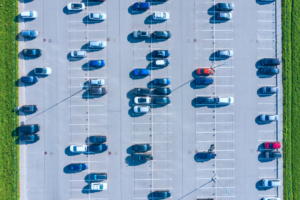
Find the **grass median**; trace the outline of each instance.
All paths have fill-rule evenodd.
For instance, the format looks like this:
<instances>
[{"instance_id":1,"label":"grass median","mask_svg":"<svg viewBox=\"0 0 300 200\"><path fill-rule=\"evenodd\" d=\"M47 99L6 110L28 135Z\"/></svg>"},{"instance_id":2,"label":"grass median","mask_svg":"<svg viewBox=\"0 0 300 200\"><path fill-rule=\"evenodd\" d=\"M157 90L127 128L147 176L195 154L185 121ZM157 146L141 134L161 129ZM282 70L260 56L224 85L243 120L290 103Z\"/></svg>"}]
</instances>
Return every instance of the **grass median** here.
<instances>
[{"instance_id":1,"label":"grass median","mask_svg":"<svg viewBox=\"0 0 300 200\"><path fill-rule=\"evenodd\" d=\"M11 111L18 105L18 89L15 84L18 77L18 43L16 39L16 36L18 32L18 25L16 20L18 13L18 1L14 0L0 0L0 80L0 153L0 200L19 199L19 167L18 163L19 157L18 150L18 146L15 142L17 138L17 134L15 130L18 123L18 118L15 112Z\"/></svg>"}]
</instances>

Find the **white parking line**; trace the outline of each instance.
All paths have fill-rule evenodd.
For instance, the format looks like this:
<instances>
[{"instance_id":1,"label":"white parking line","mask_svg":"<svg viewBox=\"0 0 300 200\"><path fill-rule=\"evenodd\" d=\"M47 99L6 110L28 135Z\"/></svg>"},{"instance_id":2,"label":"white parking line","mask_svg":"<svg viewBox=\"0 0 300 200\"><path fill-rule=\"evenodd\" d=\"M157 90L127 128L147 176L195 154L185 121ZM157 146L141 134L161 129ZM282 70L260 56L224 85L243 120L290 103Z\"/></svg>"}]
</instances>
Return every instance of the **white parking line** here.
<instances>
[{"instance_id":1,"label":"white parking line","mask_svg":"<svg viewBox=\"0 0 300 200\"><path fill-rule=\"evenodd\" d=\"M133 132L133 134L147 134L151 133L156 134L172 134L172 132Z\"/></svg>"},{"instance_id":2,"label":"white parking line","mask_svg":"<svg viewBox=\"0 0 300 200\"><path fill-rule=\"evenodd\" d=\"M172 178L168 179L132 179L135 180L172 180Z\"/></svg>"},{"instance_id":3,"label":"white parking line","mask_svg":"<svg viewBox=\"0 0 300 200\"><path fill-rule=\"evenodd\" d=\"M108 77L93 77L88 76L84 77L68 77L71 78L89 78L87 79L94 78L101 78L106 79Z\"/></svg>"},{"instance_id":4,"label":"white parking line","mask_svg":"<svg viewBox=\"0 0 300 200\"><path fill-rule=\"evenodd\" d=\"M257 20L257 22L270 22L275 23L275 21L273 20Z\"/></svg>"},{"instance_id":5,"label":"white parking line","mask_svg":"<svg viewBox=\"0 0 300 200\"><path fill-rule=\"evenodd\" d=\"M87 106L85 107L90 106L90 107L97 106L108 106L106 105L69 105L69 107L74 106L80 106L78 107L83 106Z\"/></svg>"},{"instance_id":6,"label":"white parking line","mask_svg":"<svg viewBox=\"0 0 300 200\"><path fill-rule=\"evenodd\" d=\"M277 142L277 140L257 140L260 142Z\"/></svg>"},{"instance_id":7,"label":"white parking line","mask_svg":"<svg viewBox=\"0 0 300 200\"><path fill-rule=\"evenodd\" d=\"M69 135L72 135L70 134L75 135L81 135L85 134L88 135L88 133L87 132L73 133L69 132ZM107 135L107 133L102 133L98 132L100 133L89 133L89 135Z\"/></svg>"},{"instance_id":8,"label":"white parking line","mask_svg":"<svg viewBox=\"0 0 300 200\"><path fill-rule=\"evenodd\" d=\"M95 163L102 162L106 162L104 161L91 161L85 160L87 161L69 161L72 163L87 163L91 162Z\"/></svg>"},{"instance_id":9,"label":"white parking line","mask_svg":"<svg viewBox=\"0 0 300 200\"><path fill-rule=\"evenodd\" d=\"M87 116L88 115L93 116L97 116L108 115L106 114L90 114L86 113L88 114L83 114L71 115L68 116Z\"/></svg>"},{"instance_id":10,"label":"white parking line","mask_svg":"<svg viewBox=\"0 0 300 200\"><path fill-rule=\"evenodd\" d=\"M224 124L235 123L233 122L216 122L202 123L198 122L195 124Z\"/></svg>"},{"instance_id":11,"label":"white parking line","mask_svg":"<svg viewBox=\"0 0 300 200\"><path fill-rule=\"evenodd\" d=\"M171 123L132 123L135 124L173 124Z\"/></svg>"},{"instance_id":12,"label":"white parking line","mask_svg":"<svg viewBox=\"0 0 300 200\"><path fill-rule=\"evenodd\" d=\"M256 49L269 50L274 50L276 48L258 48Z\"/></svg>"},{"instance_id":13,"label":"white parking line","mask_svg":"<svg viewBox=\"0 0 300 200\"><path fill-rule=\"evenodd\" d=\"M276 103L257 103L260 104L275 104L276 106Z\"/></svg>"},{"instance_id":14,"label":"white parking line","mask_svg":"<svg viewBox=\"0 0 300 200\"><path fill-rule=\"evenodd\" d=\"M203 141L195 141L198 142L207 142L211 143L220 142L234 142L234 140L222 141L205 141L201 140Z\"/></svg>"},{"instance_id":15,"label":"white parking line","mask_svg":"<svg viewBox=\"0 0 300 200\"><path fill-rule=\"evenodd\" d=\"M215 131L217 132L214 131L212 132L195 132L198 134L199 133L203 134L204 133L234 133L234 131Z\"/></svg>"},{"instance_id":16,"label":"white parking line","mask_svg":"<svg viewBox=\"0 0 300 200\"><path fill-rule=\"evenodd\" d=\"M235 113L196 113L196 115L200 115L204 114L207 115L205 114L209 115L213 115L218 114L216 115L221 114L229 114L233 115Z\"/></svg>"},{"instance_id":17,"label":"white parking line","mask_svg":"<svg viewBox=\"0 0 300 200\"><path fill-rule=\"evenodd\" d=\"M90 32L99 31L108 31L106 30L88 30L84 29L86 30L68 30L68 32L85 32L92 31Z\"/></svg>"},{"instance_id":18,"label":"white parking line","mask_svg":"<svg viewBox=\"0 0 300 200\"><path fill-rule=\"evenodd\" d=\"M217 170L233 170L236 168L217 168ZM215 168L202 168L200 169L196 169L199 170L215 170Z\"/></svg>"},{"instance_id":19,"label":"white parking line","mask_svg":"<svg viewBox=\"0 0 300 200\"><path fill-rule=\"evenodd\" d=\"M101 125L106 126L102 124L93 123L95 124L85 123L87 124L69 124L70 126L75 125L73 126L80 125Z\"/></svg>"},{"instance_id":20,"label":"white parking line","mask_svg":"<svg viewBox=\"0 0 300 200\"><path fill-rule=\"evenodd\" d=\"M172 188L173 187L167 188L155 188L153 187L150 189L155 190L171 190ZM144 189L148 190L151 188L147 187L149 188L134 188L135 190L139 190Z\"/></svg>"},{"instance_id":21,"label":"white parking line","mask_svg":"<svg viewBox=\"0 0 300 200\"><path fill-rule=\"evenodd\" d=\"M197 31L214 31L210 29L208 30L194 30ZM214 30L217 31L234 31L232 30Z\"/></svg>"},{"instance_id":22,"label":"white parking line","mask_svg":"<svg viewBox=\"0 0 300 200\"><path fill-rule=\"evenodd\" d=\"M216 39L212 38L214 39L202 39L205 40L231 40L232 41L234 39Z\"/></svg>"},{"instance_id":23,"label":"white parking line","mask_svg":"<svg viewBox=\"0 0 300 200\"><path fill-rule=\"evenodd\" d=\"M233 177L225 177L221 178L221 177L218 179L236 179ZM211 177L209 178L197 178L198 180L203 179L213 179Z\"/></svg>"},{"instance_id":24,"label":"white parking line","mask_svg":"<svg viewBox=\"0 0 300 200\"><path fill-rule=\"evenodd\" d=\"M153 171L168 171L172 171L172 169L153 169ZM147 170L143 170L135 169L132 171L152 171L151 169Z\"/></svg>"},{"instance_id":25,"label":"white parking line","mask_svg":"<svg viewBox=\"0 0 300 200\"><path fill-rule=\"evenodd\" d=\"M215 152L222 151L235 151L233 150L214 150ZM207 149L203 150L196 150L199 152L204 152L205 151L206 153ZM216 159L219 160L227 160L225 159ZM230 160L235 160L233 159L227 159Z\"/></svg>"},{"instance_id":26,"label":"white parking line","mask_svg":"<svg viewBox=\"0 0 300 200\"><path fill-rule=\"evenodd\" d=\"M277 167L272 167L274 168L268 167L259 167L259 169L268 169L277 170Z\"/></svg>"},{"instance_id":27,"label":"white parking line","mask_svg":"<svg viewBox=\"0 0 300 200\"><path fill-rule=\"evenodd\" d=\"M276 131L261 131L260 130L257 132L267 133L271 133L272 132L272 133Z\"/></svg>"}]
</instances>

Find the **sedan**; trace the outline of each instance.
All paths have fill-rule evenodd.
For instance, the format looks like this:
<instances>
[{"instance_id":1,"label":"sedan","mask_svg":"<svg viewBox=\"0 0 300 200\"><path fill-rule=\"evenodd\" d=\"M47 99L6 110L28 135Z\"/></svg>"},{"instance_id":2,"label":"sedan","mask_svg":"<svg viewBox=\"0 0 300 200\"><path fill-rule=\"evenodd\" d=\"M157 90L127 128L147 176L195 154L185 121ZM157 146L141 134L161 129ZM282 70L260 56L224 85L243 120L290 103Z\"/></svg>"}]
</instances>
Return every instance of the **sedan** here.
<instances>
[{"instance_id":1,"label":"sedan","mask_svg":"<svg viewBox=\"0 0 300 200\"><path fill-rule=\"evenodd\" d=\"M45 75L43 76L47 75L50 75L52 73L52 69L48 67L43 67L45 68L36 68L34 69L34 73L37 75Z\"/></svg>"},{"instance_id":2,"label":"sedan","mask_svg":"<svg viewBox=\"0 0 300 200\"><path fill-rule=\"evenodd\" d=\"M21 17L27 19L25 18L29 19L33 19L38 17L38 13L35 11L22 11L21 13Z\"/></svg>"},{"instance_id":3,"label":"sedan","mask_svg":"<svg viewBox=\"0 0 300 200\"><path fill-rule=\"evenodd\" d=\"M264 67L260 69L260 71L263 75L264 74L270 75L279 74L279 69L278 68L270 67Z\"/></svg>"},{"instance_id":4,"label":"sedan","mask_svg":"<svg viewBox=\"0 0 300 200\"><path fill-rule=\"evenodd\" d=\"M154 65L157 67L164 67L169 65L170 63L168 59L162 59L160 60L156 60L154 61Z\"/></svg>"},{"instance_id":5,"label":"sedan","mask_svg":"<svg viewBox=\"0 0 300 200\"><path fill-rule=\"evenodd\" d=\"M135 114L136 113L139 114L148 113L150 110L150 106L134 106L133 110Z\"/></svg>"},{"instance_id":6,"label":"sedan","mask_svg":"<svg viewBox=\"0 0 300 200\"><path fill-rule=\"evenodd\" d=\"M98 40L100 41L90 41L89 44L89 48L105 48L107 45L106 41L102 41Z\"/></svg>"},{"instance_id":7,"label":"sedan","mask_svg":"<svg viewBox=\"0 0 300 200\"><path fill-rule=\"evenodd\" d=\"M171 103L171 99L168 97L156 97L158 98L154 98L153 103L156 104L167 104Z\"/></svg>"},{"instance_id":8,"label":"sedan","mask_svg":"<svg viewBox=\"0 0 300 200\"><path fill-rule=\"evenodd\" d=\"M86 51L80 50L78 51L72 51L71 53L71 57L82 58L86 57L87 55Z\"/></svg>"},{"instance_id":9,"label":"sedan","mask_svg":"<svg viewBox=\"0 0 300 200\"><path fill-rule=\"evenodd\" d=\"M140 96L146 96L150 95L150 89L146 88L135 88L134 90L134 94Z\"/></svg>"},{"instance_id":10,"label":"sedan","mask_svg":"<svg viewBox=\"0 0 300 200\"><path fill-rule=\"evenodd\" d=\"M152 54L153 57L165 58L170 56L170 52L167 50L155 50L157 51L153 51Z\"/></svg>"},{"instance_id":11,"label":"sedan","mask_svg":"<svg viewBox=\"0 0 300 200\"><path fill-rule=\"evenodd\" d=\"M227 13L219 12L216 14L216 18L220 20L228 20L232 19L232 14L231 13Z\"/></svg>"},{"instance_id":12,"label":"sedan","mask_svg":"<svg viewBox=\"0 0 300 200\"><path fill-rule=\"evenodd\" d=\"M150 70L148 69L135 69L133 73L135 76L146 76L150 75Z\"/></svg>"},{"instance_id":13,"label":"sedan","mask_svg":"<svg viewBox=\"0 0 300 200\"><path fill-rule=\"evenodd\" d=\"M265 115L263 114L259 116L259 119L260 121L269 122L278 120L278 115Z\"/></svg>"},{"instance_id":14,"label":"sedan","mask_svg":"<svg viewBox=\"0 0 300 200\"><path fill-rule=\"evenodd\" d=\"M70 164L68 167L70 171L82 171L87 169L87 164L83 163L73 163L75 164Z\"/></svg>"},{"instance_id":15,"label":"sedan","mask_svg":"<svg viewBox=\"0 0 300 200\"><path fill-rule=\"evenodd\" d=\"M150 38L150 32L148 31L142 31L138 30L140 31L133 31L133 35L132 33L133 38L137 39L138 38Z\"/></svg>"},{"instance_id":16,"label":"sedan","mask_svg":"<svg viewBox=\"0 0 300 200\"><path fill-rule=\"evenodd\" d=\"M39 140L40 136L39 134L23 134L21 137L21 141L32 142Z\"/></svg>"},{"instance_id":17,"label":"sedan","mask_svg":"<svg viewBox=\"0 0 300 200\"><path fill-rule=\"evenodd\" d=\"M171 32L169 31L156 31L154 32L153 33L153 37L156 38L163 39L167 39L171 37Z\"/></svg>"},{"instance_id":18,"label":"sedan","mask_svg":"<svg viewBox=\"0 0 300 200\"><path fill-rule=\"evenodd\" d=\"M155 84L153 85L169 85L171 83L169 78L163 78L159 79L154 79L153 83Z\"/></svg>"},{"instance_id":19,"label":"sedan","mask_svg":"<svg viewBox=\"0 0 300 200\"><path fill-rule=\"evenodd\" d=\"M214 71L213 68L199 68L196 70L196 74L199 75L213 75Z\"/></svg>"},{"instance_id":20,"label":"sedan","mask_svg":"<svg viewBox=\"0 0 300 200\"><path fill-rule=\"evenodd\" d=\"M38 31L36 30L23 30L21 33L21 35L25 38L36 38L38 35Z\"/></svg>"},{"instance_id":21,"label":"sedan","mask_svg":"<svg viewBox=\"0 0 300 200\"><path fill-rule=\"evenodd\" d=\"M107 92L107 88L105 87L93 87L89 89L89 94L94 95L105 95Z\"/></svg>"},{"instance_id":22,"label":"sedan","mask_svg":"<svg viewBox=\"0 0 300 200\"><path fill-rule=\"evenodd\" d=\"M67 5L67 9L70 11L80 11L84 9L85 9L85 4L83 3L70 3Z\"/></svg>"},{"instance_id":23,"label":"sedan","mask_svg":"<svg viewBox=\"0 0 300 200\"><path fill-rule=\"evenodd\" d=\"M23 106L22 107L22 112L29 113L33 113L37 111L38 111L38 109L36 105L25 105Z\"/></svg>"},{"instance_id":24,"label":"sedan","mask_svg":"<svg viewBox=\"0 0 300 200\"><path fill-rule=\"evenodd\" d=\"M144 152L152 150L151 149L151 144L136 144L132 146L132 150L135 152Z\"/></svg>"},{"instance_id":25,"label":"sedan","mask_svg":"<svg viewBox=\"0 0 300 200\"><path fill-rule=\"evenodd\" d=\"M156 94L159 95L169 95L171 93L171 89L169 88L156 88L155 91Z\"/></svg>"},{"instance_id":26,"label":"sedan","mask_svg":"<svg viewBox=\"0 0 300 200\"><path fill-rule=\"evenodd\" d=\"M38 77L36 76L25 76L21 77L21 82L24 83L34 83L38 82Z\"/></svg>"},{"instance_id":27,"label":"sedan","mask_svg":"<svg viewBox=\"0 0 300 200\"><path fill-rule=\"evenodd\" d=\"M281 186L281 183L279 179L262 179L261 181L262 187L274 187Z\"/></svg>"},{"instance_id":28,"label":"sedan","mask_svg":"<svg viewBox=\"0 0 300 200\"><path fill-rule=\"evenodd\" d=\"M136 10L148 10L150 7L150 3L148 2L136 2L135 4L134 2L133 8Z\"/></svg>"},{"instance_id":29,"label":"sedan","mask_svg":"<svg viewBox=\"0 0 300 200\"><path fill-rule=\"evenodd\" d=\"M90 136L89 141L91 142L89 143L98 144L105 143L107 141L107 137L105 136Z\"/></svg>"},{"instance_id":30,"label":"sedan","mask_svg":"<svg viewBox=\"0 0 300 200\"><path fill-rule=\"evenodd\" d=\"M217 3L216 5L216 9L220 11L230 11L234 9L234 4L232 3Z\"/></svg>"},{"instance_id":31,"label":"sedan","mask_svg":"<svg viewBox=\"0 0 300 200\"><path fill-rule=\"evenodd\" d=\"M198 153L197 154L197 158L202 159L214 159L217 155L213 152L200 152Z\"/></svg>"},{"instance_id":32,"label":"sedan","mask_svg":"<svg viewBox=\"0 0 300 200\"><path fill-rule=\"evenodd\" d=\"M282 200L280 198L274 197L266 197L262 198L262 200Z\"/></svg>"},{"instance_id":33,"label":"sedan","mask_svg":"<svg viewBox=\"0 0 300 200\"><path fill-rule=\"evenodd\" d=\"M167 12L156 12L154 13L153 14L153 20L168 20L170 18L170 14Z\"/></svg>"},{"instance_id":34,"label":"sedan","mask_svg":"<svg viewBox=\"0 0 300 200\"><path fill-rule=\"evenodd\" d=\"M150 104L151 102L151 98L149 97L135 97L134 99L134 103L137 104Z\"/></svg>"},{"instance_id":35,"label":"sedan","mask_svg":"<svg viewBox=\"0 0 300 200\"><path fill-rule=\"evenodd\" d=\"M144 161L153 160L153 158L151 154L137 153L133 153L131 156L132 160L137 161Z\"/></svg>"},{"instance_id":36,"label":"sedan","mask_svg":"<svg viewBox=\"0 0 300 200\"><path fill-rule=\"evenodd\" d=\"M276 58L266 58L262 59L260 63L262 64L260 65L267 66L278 65L282 62L278 59Z\"/></svg>"},{"instance_id":37,"label":"sedan","mask_svg":"<svg viewBox=\"0 0 300 200\"><path fill-rule=\"evenodd\" d=\"M96 145L90 145L89 148L91 151L98 152L102 152L107 150L108 148L109 147L105 144L96 144L98 145L94 144Z\"/></svg>"},{"instance_id":38,"label":"sedan","mask_svg":"<svg viewBox=\"0 0 300 200\"><path fill-rule=\"evenodd\" d=\"M267 149L277 149L281 148L281 143L279 142L267 142L263 143L264 148Z\"/></svg>"},{"instance_id":39,"label":"sedan","mask_svg":"<svg viewBox=\"0 0 300 200\"><path fill-rule=\"evenodd\" d=\"M268 151L266 151L262 154L263 158L269 159L280 158L282 157L282 154L280 152L276 151L272 152Z\"/></svg>"},{"instance_id":40,"label":"sedan","mask_svg":"<svg viewBox=\"0 0 300 200\"><path fill-rule=\"evenodd\" d=\"M208 85L213 83L213 78L196 78L195 81L196 85Z\"/></svg>"},{"instance_id":41,"label":"sedan","mask_svg":"<svg viewBox=\"0 0 300 200\"><path fill-rule=\"evenodd\" d=\"M90 177L92 181L98 181L107 180L107 173L92 173L91 175L90 173Z\"/></svg>"},{"instance_id":42,"label":"sedan","mask_svg":"<svg viewBox=\"0 0 300 200\"><path fill-rule=\"evenodd\" d=\"M92 87L99 87L105 84L105 80L103 79L90 79L89 81L89 85Z\"/></svg>"},{"instance_id":43,"label":"sedan","mask_svg":"<svg viewBox=\"0 0 300 200\"><path fill-rule=\"evenodd\" d=\"M157 191L153 192L153 196L155 197L162 198L167 198L171 196L171 194L168 190L165 190L161 191Z\"/></svg>"},{"instance_id":44,"label":"sedan","mask_svg":"<svg viewBox=\"0 0 300 200\"><path fill-rule=\"evenodd\" d=\"M90 13L89 15L89 19L92 20L97 20L101 21L106 20L107 16L105 13Z\"/></svg>"},{"instance_id":45,"label":"sedan","mask_svg":"<svg viewBox=\"0 0 300 200\"><path fill-rule=\"evenodd\" d=\"M232 57L233 55L233 51L231 50L220 50L216 52L216 56L219 57Z\"/></svg>"},{"instance_id":46,"label":"sedan","mask_svg":"<svg viewBox=\"0 0 300 200\"><path fill-rule=\"evenodd\" d=\"M30 125L22 125L19 127L21 132L34 133L39 132L40 128L41 127L37 124L32 124Z\"/></svg>"},{"instance_id":47,"label":"sedan","mask_svg":"<svg viewBox=\"0 0 300 200\"><path fill-rule=\"evenodd\" d=\"M26 56L38 57L42 55L42 50L40 49L24 49L23 51L23 55Z\"/></svg>"},{"instance_id":48,"label":"sedan","mask_svg":"<svg viewBox=\"0 0 300 200\"><path fill-rule=\"evenodd\" d=\"M196 100L196 104L215 104L215 97L197 97Z\"/></svg>"},{"instance_id":49,"label":"sedan","mask_svg":"<svg viewBox=\"0 0 300 200\"><path fill-rule=\"evenodd\" d=\"M92 60L88 62L88 66L91 67L101 67L105 66L105 61L103 60Z\"/></svg>"},{"instance_id":50,"label":"sedan","mask_svg":"<svg viewBox=\"0 0 300 200\"><path fill-rule=\"evenodd\" d=\"M265 86L267 87L263 87L261 88L261 92L265 94L269 94L278 93L279 89L278 87L273 87Z\"/></svg>"},{"instance_id":51,"label":"sedan","mask_svg":"<svg viewBox=\"0 0 300 200\"><path fill-rule=\"evenodd\" d=\"M86 152L87 150L87 145L70 145L70 151L76 153Z\"/></svg>"},{"instance_id":52,"label":"sedan","mask_svg":"<svg viewBox=\"0 0 300 200\"><path fill-rule=\"evenodd\" d=\"M224 97L220 98L222 97L217 97L216 99L215 97L216 104L233 104L234 102L234 98L232 97Z\"/></svg>"}]
</instances>

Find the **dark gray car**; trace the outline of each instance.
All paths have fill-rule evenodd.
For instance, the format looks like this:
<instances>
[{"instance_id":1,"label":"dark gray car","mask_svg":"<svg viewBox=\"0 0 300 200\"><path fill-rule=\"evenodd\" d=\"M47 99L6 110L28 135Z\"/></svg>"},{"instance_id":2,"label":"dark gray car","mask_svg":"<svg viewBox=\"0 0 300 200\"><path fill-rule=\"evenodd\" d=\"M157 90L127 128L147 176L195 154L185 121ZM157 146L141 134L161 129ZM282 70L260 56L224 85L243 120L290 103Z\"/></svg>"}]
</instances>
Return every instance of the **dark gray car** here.
<instances>
[{"instance_id":1,"label":"dark gray car","mask_svg":"<svg viewBox=\"0 0 300 200\"><path fill-rule=\"evenodd\" d=\"M156 97L158 98L154 98L153 101L154 104L167 104L171 103L171 99L168 97Z\"/></svg>"},{"instance_id":2,"label":"dark gray car","mask_svg":"<svg viewBox=\"0 0 300 200\"><path fill-rule=\"evenodd\" d=\"M156 90L155 88L155 93L159 95L169 95L171 93L171 89L169 88L157 88Z\"/></svg>"},{"instance_id":3,"label":"dark gray car","mask_svg":"<svg viewBox=\"0 0 300 200\"><path fill-rule=\"evenodd\" d=\"M33 142L39 140L40 137L39 134L23 134L21 137L21 141Z\"/></svg>"},{"instance_id":4,"label":"dark gray car","mask_svg":"<svg viewBox=\"0 0 300 200\"><path fill-rule=\"evenodd\" d=\"M278 68L270 67L264 67L260 69L260 71L263 75L264 74L270 75L279 74L279 69Z\"/></svg>"},{"instance_id":5,"label":"dark gray car","mask_svg":"<svg viewBox=\"0 0 300 200\"><path fill-rule=\"evenodd\" d=\"M171 37L171 32L169 31L155 31L154 33L153 31L153 36L154 38L167 39Z\"/></svg>"},{"instance_id":6,"label":"dark gray car","mask_svg":"<svg viewBox=\"0 0 300 200\"><path fill-rule=\"evenodd\" d=\"M263 158L270 159L277 158L281 158L282 156L282 154L281 153L276 151L272 152L268 151L266 151L262 154Z\"/></svg>"},{"instance_id":7,"label":"dark gray car","mask_svg":"<svg viewBox=\"0 0 300 200\"><path fill-rule=\"evenodd\" d=\"M279 89L278 87L271 87L265 86L267 87L262 87L261 90L261 92L265 94L269 94L278 93Z\"/></svg>"},{"instance_id":8,"label":"dark gray car","mask_svg":"<svg viewBox=\"0 0 300 200\"><path fill-rule=\"evenodd\" d=\"M145 152L151 150L151 145L149 144L136 144L132 146L132 150L136 152Z\"/></svg>"},{"instance_id":9,"label":"dark gray car","mask_svg":"<svg viewBox=\"0 0 300 200\"><path fill-rule=\"evenodd\" d=\"M92 87L91 89L90 87L89 93L92 95L103 95L107 93L107 88L103 87Z\"/></svg>"},{"instance_id":10,"label":"dark gray car","mask_svg":"<svg viewBox=\"0 0 300 200\"><path fill-rule=\"evenodd\" d=\"M230 11L234 9L234 4L232 3L217 3L216 5L216 9L220 11Z\"/></svg>"},{"instance_id":11,"label":"dark gray car","mask_svg":"<svg viewBox=\"0 0 300 200\"><path fill-rule=\"evenodd\" d=\"M38 111L38 109L36 105L25 105L23 106L22 107L22 112L30 113L34 113L34 112Z\"/></svg>"},{"instance_id":12,"label":"dark gray car","mask_svg":"<svg viewBox=\"0 0 300 200\"><path fill-rule=\"evenodd\" d=\"M140 96L146 96L150 95L150 89L146 88L135 88L134 93L135 95Z\"/></svg>"},{"instance_id":13,"label":"dark gray car","mask_svg":"<svg viewBox=\"0 0 300 200\"><path fill-rule=\"evenodd\" d=\"M22 125L19 127L21 132L30 133L34 133L39 131L40 130L40 126L37 124L31 124L27 125Z\"/></svg>"},{"instance_id":14,"label":"dark gray car","mask_svg":"<svg viewBox=\"0 0 300 200\"><path fill-rule=\"evenodd\" d=\"M215 101L215 97L197 97L196 99L196 103L199 104L213 104L217 101Z\"/></svg>"},{"instance_id":15,"label":"dark gray car","mask_svg":"<svg viewBox=\"0 0 300 200\"><path fill-rule=\"evenodd\" d=\"M90 136L89 141L94 144L100 144L106 142L107 140L106 136Z\"/></svg>"},{"instance_id":16,"label":"dark gray car","mask_svg":"<svg viewBox=\"0 0 300 200\"><path fill-rule=\"evenodd\" d=\"M262 59L260 63L261 63L261 65L267 66L278 65L282 62L278 59L276 58L265 58L263 59Z\"/></svg>"}]
</instances>

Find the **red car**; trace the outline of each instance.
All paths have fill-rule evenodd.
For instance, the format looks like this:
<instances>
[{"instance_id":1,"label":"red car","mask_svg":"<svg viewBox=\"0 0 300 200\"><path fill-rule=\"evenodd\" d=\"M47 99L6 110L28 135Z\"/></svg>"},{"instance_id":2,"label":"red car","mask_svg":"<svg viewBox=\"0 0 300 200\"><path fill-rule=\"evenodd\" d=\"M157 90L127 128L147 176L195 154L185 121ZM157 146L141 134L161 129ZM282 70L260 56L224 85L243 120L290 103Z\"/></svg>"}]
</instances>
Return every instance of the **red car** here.
<instances>
[{"instance_id":1,"label":"red car","mask_svg":"<svg viewBox=\"0 0 300 200\"><path fill-rule=\"evenodd\" d=\"M199 68L196 70L196 74L199 75L213 75L214 71L212 68Z\"/></svg>"},{"instance_id":2,"label":"red car","mask_svg":"<svg viewBox=\"0 0 300 200\"><path fill-rule=\"evenodd\" d=\"M264 143L264 148L267 149L277 149L281 148L281 143L279 142L268 142Z\"/></svg>"}]
</instances>

